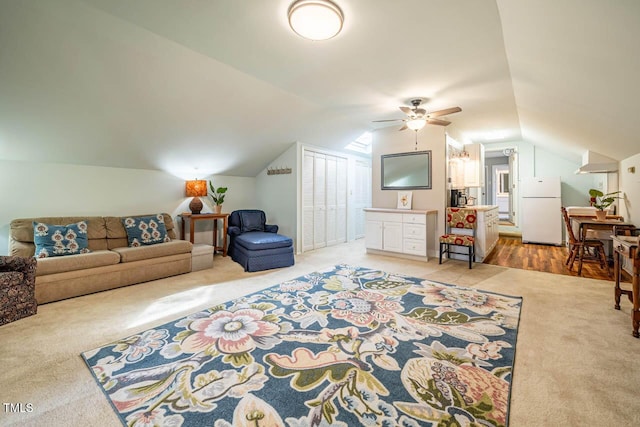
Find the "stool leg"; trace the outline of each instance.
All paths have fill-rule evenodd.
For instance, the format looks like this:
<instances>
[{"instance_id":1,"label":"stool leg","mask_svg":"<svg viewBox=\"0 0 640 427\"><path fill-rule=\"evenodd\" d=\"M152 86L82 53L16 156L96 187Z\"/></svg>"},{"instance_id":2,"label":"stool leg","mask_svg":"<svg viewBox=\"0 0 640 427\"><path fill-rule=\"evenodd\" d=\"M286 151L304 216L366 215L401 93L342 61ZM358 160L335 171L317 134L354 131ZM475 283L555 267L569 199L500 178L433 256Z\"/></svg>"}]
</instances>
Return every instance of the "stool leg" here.
<instances>
[{"instance_id":1,"label":"stool leg","mask_svg":"<svg viewBox=\"0 0 640 427\"><path fill-rule=\"evenodd\" d=\"M443 249L444 245L445 244L441 243L438 245L440 246L439 257L439 264L442 264Z\"/></svg>"},{"instance_id":2,"label":"stool leg","mask_svg":"<svg viewBox=\"0 0 640 427\"><path fill-rule=\"evenodd\" d=\"M472 269L473 257L474 256L473 251L473 246L469 246L468 248L469 256L469 269Z\"/></svg>"}]
</instances>

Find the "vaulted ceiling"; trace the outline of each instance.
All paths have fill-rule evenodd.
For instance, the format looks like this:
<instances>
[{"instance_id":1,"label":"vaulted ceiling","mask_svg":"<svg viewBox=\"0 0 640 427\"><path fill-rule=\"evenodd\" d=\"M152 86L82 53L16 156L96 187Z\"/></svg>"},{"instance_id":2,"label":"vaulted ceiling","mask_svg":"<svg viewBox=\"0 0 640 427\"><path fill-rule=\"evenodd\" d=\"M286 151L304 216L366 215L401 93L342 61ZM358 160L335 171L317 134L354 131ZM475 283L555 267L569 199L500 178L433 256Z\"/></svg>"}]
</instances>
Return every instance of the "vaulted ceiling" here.
<instances>
[{"instance_id":1,"label":"vaulted ceiling","mask_svg":"<svg viewBox=\"0 0 640 427\"><path fill-rule=\"evenodd\" d=\"M0 159L43 161L162 170L187 176L193 172L253 176L295 141L339 150L364 132L376 129L372 120L404 117L397 107L414 97L427 98L427 111L459 105L463 111L448 117L453 123L446 129L462 142L526 141L576 161L587 148L620 160L640 152L640 124L635 103L640 97L640 0L448 0L335 0L345 13L344 31L329 41L313 42L300 38L289 29L285 14L293 0L0 0Z\"/></svg>"}]
</instances>

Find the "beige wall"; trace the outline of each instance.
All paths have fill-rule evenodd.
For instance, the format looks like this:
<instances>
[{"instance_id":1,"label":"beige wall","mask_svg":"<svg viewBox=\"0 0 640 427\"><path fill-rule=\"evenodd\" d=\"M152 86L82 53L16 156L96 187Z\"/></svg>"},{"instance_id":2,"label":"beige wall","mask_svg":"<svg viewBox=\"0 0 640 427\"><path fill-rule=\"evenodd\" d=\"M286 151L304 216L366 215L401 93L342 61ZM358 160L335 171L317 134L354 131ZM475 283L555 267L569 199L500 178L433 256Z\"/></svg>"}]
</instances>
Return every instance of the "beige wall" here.
<instances>
[{"instance_id":1,"label":"beige wall","mask_svg":"<svg viewBox=\"0 0 640 427\"><path fill-rule=\"evenodd\" d=\"M446 178L445 133L443 127L428 125L418 132L417 151L432 150L432 190L413 190L412 209L429 210L434 209L438 211L436 232L429 230L436 242L439 236L444 233L444 211L446 204ZM375 131L373 138L372 165L372 206L379 208L397 208L397 190L381 190L381 155L415 151L416 147L415 141L416 133L410 130L400 131L395 126Z\"/></svg>"},{"instance_id":2,"label":"beige wall","mask_svg":"<svg viewBox=\"0 0 640 427\"><path fill-rule=\"evenodd\" d=\"M190 200L184 193L185 180L162 171L35 162L23 162L0 160L0 255L7 255L8 249L9 223L16 218L47 216L89 216L112 215L116 216L166 212L176 218L179 213L187 211ZM215 187L225 186L229 188L223 208L226 213L236 209L255 208L255 178L213 176ZM197 224L195 243L211 243L213 223L200 220ZM201 197L205 205L203 212L211 212L211 200L207 197Z\"/></svg>"}]
</instances>

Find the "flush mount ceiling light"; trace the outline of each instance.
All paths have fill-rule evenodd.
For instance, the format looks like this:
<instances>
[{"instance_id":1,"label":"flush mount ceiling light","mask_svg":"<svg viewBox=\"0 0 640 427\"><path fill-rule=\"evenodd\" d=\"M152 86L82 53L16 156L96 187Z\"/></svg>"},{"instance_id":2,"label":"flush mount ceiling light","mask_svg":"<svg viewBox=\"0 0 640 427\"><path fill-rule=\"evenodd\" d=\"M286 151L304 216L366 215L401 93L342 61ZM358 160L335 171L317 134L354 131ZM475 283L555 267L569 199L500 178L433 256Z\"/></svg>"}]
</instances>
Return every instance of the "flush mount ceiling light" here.
<instances>
[{"instance_id":1,"label":"flush mount ceiling light","mask_svg":"<svg viewBox=\"0 0 640 427\"><path fill-rule=\"evenodd\" d=\"M335 4L328 0L298 0L290 6L288 13L289 23L294 32L304 38L317 41L330 39L335 36L341 31L344 17L340 8Z\"/></svg>"}]
</instances>

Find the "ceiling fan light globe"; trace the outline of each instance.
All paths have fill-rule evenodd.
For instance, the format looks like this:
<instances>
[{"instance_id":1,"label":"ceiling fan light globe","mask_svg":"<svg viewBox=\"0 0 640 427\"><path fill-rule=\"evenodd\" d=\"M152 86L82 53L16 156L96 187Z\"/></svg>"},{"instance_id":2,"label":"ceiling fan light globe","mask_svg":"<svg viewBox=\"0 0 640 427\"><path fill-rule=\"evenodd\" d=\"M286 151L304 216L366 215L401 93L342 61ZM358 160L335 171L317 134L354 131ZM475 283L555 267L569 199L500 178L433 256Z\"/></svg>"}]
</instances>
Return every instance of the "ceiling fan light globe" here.
<instances>
[{"instance_id":1,"label":"ceiling fan light globe","mask_svg":"<svg viewBox=\"0 0 640 427\"><path fill-rule=\"evenodd\" d=\"M317 41L330 39L338 34L342 29L344 17L340 8L329 0L298 0L291 5L289 9L288 16L290 26L294 32L304 38Z\"/></svg>"},{"instance_id":2,"label":"ceiling fan light globe","mask_svg":"<svg viewBox=\"0 0 640 427\"><path fill-rule=\"evenodd\" d=\"M416 131L417 131L423 128L426 124L426 120L424 119L418 118L420 119L412 119L406 122L406 126L410 129Z\"/></svg>"}]
</instances>

